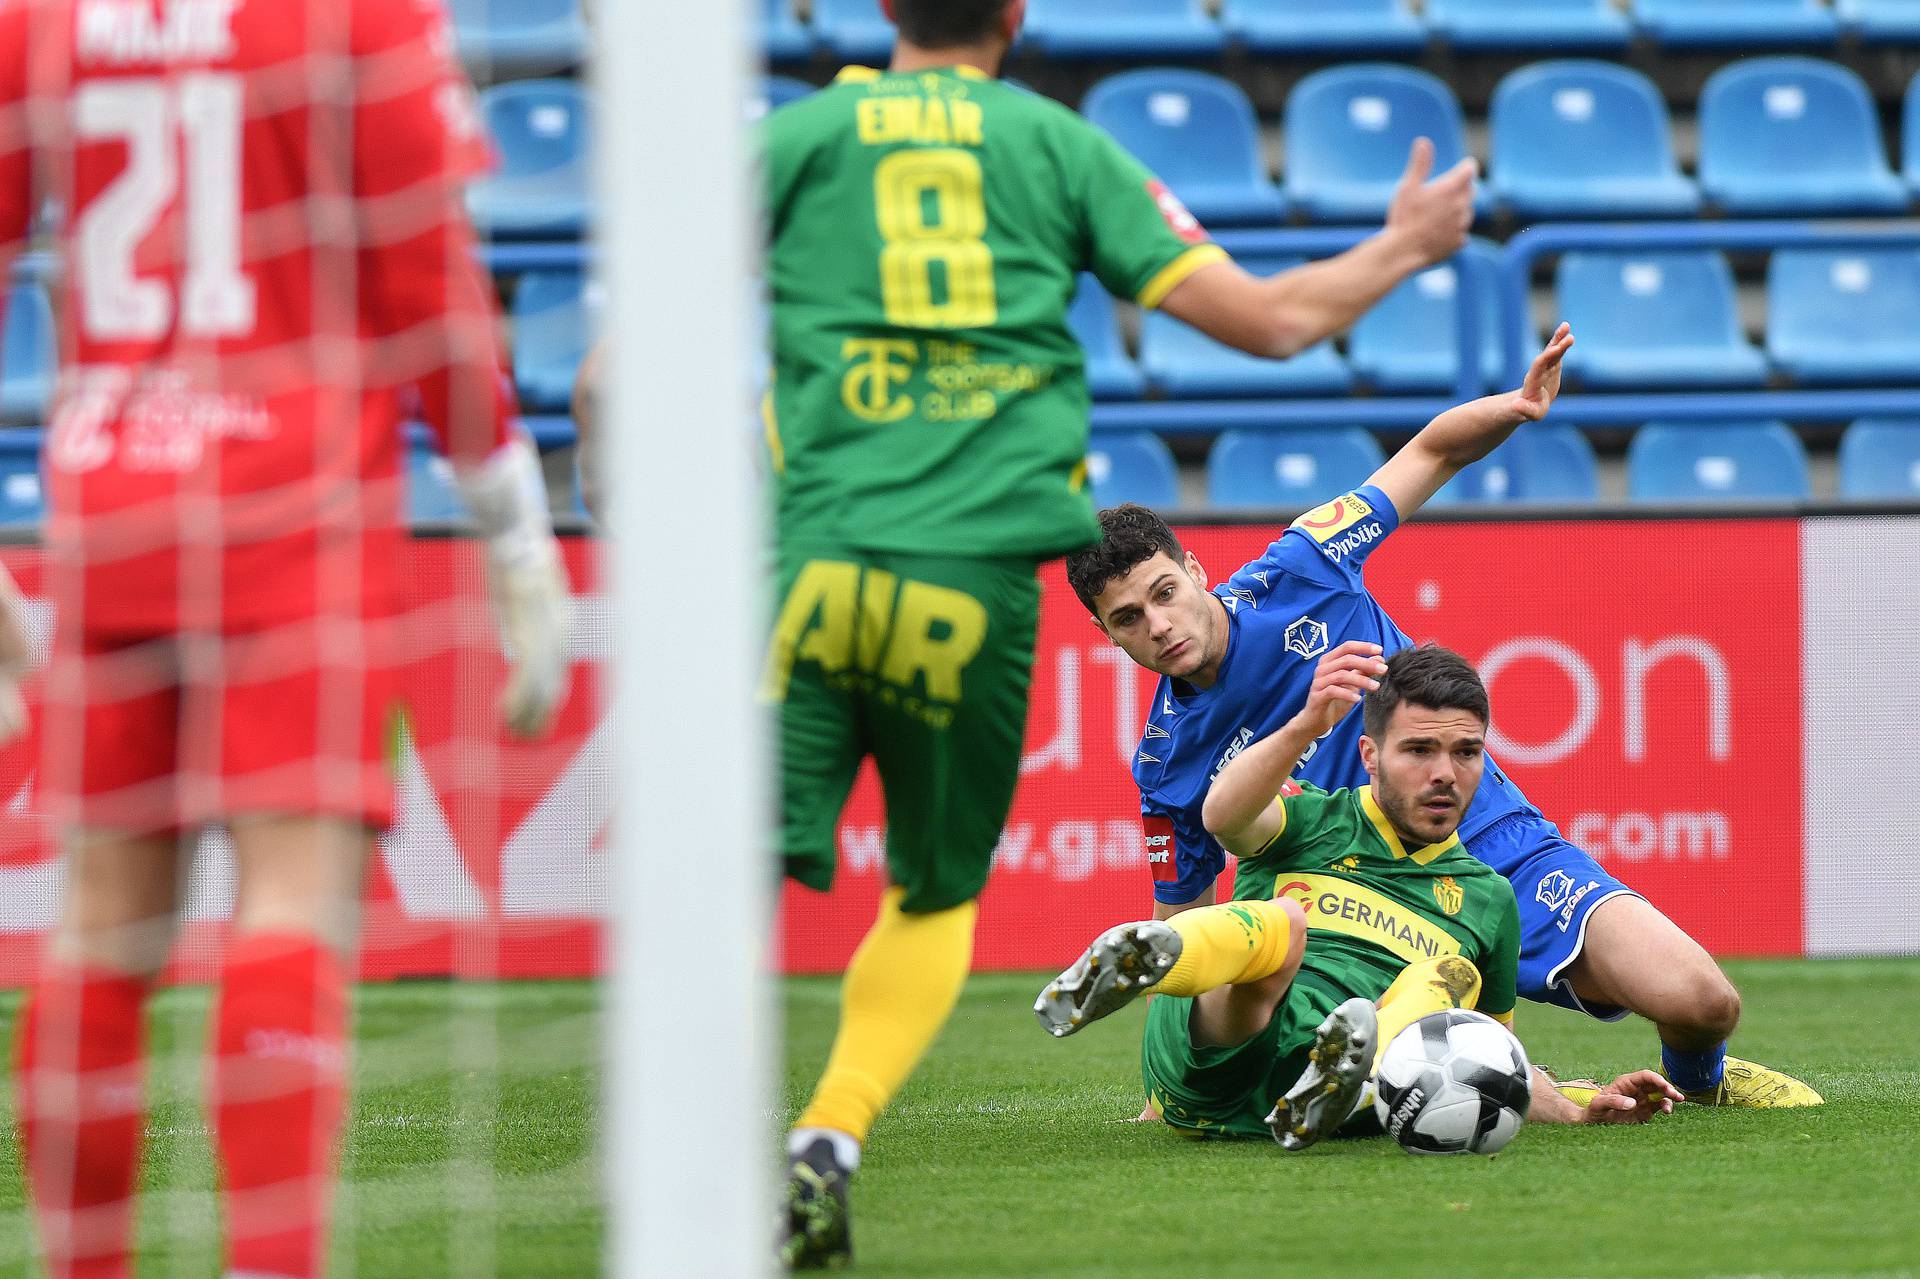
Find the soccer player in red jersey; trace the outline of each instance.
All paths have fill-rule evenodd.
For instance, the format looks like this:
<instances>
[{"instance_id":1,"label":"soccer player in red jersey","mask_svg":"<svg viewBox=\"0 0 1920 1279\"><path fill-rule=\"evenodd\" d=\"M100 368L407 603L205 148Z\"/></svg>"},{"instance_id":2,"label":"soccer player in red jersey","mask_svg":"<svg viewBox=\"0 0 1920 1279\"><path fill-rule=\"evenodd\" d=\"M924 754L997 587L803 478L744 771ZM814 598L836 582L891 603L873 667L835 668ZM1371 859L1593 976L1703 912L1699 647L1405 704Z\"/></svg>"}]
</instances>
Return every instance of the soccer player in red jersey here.
<instances>
[{"instance_id":1,"label":"soccer player in red jersey","mask_svg":"<svg viewBox=\"0 0 1920 1279\"><path fill-rule=\"evenodd\" d=\"M209 1107L222 1170L231 1276L309 1276L322 1271L331 1164L344 1103L347 956L369 834L391 820L392 786L385 766L403 541L400 517L403 401L414 402L450 454L485 542L490 585L511 656L502 712L515 732L540 732L565 689L566 593L534 454L512 425L493 305L460 203L460 184L489 159L437 0L12 0L0 8L0 255L10 262L49 208L59 253L62 373L46 443L48 588L57 616L46 683L42 788L67 858L66 898L19 1031L19 1093L26 1167L49 1271L55 1278L127 1275L141 1119L143 1001L174 936L185 854L204 825L230 829L238 871L235 914L214 1017Z\"/></svg>"}]
</instances>

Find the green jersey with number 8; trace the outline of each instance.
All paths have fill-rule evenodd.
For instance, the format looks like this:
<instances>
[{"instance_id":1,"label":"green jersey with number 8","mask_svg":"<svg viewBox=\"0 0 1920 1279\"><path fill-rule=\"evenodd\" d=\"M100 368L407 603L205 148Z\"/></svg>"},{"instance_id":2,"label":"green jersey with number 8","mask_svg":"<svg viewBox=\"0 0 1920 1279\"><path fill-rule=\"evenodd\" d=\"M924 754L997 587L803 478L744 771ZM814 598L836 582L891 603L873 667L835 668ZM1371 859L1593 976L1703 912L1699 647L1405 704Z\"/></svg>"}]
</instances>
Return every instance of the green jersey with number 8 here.
<instances>
[{"instance_id":1,"label":"green jersey with number 8","mask_svg":"<svg viewBox=\"0 0 1920 1279\"><path fill-rule=\"evenodd\" d=\"M1099 532L1085 488L1089 403L1082 352L1066 321L1080 271L1091 271L1110 292L1153 307L1194 271L1225 256L1168 190L1106 134L1057 103L963 67L895 74L850 67L831 86L773 113L764 127L775 367L768 424L781 540L935 554L1050 557L1093 543Z\"/></svg>"}]
</instances>

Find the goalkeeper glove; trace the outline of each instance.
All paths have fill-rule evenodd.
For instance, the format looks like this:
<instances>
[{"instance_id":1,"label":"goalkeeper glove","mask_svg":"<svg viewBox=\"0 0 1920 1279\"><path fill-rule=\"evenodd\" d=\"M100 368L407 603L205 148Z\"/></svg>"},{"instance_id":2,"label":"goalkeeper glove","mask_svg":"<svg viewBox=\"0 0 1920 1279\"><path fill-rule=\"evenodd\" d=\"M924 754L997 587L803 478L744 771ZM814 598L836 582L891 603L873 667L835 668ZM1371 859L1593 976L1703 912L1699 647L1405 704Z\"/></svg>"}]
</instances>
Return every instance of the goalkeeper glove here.
<instances>
[{"instance_id":1,"label":"goalkeeper glove","mask_svg":"<svg viewBox=\"0 0 1920 1279\"><path fill-rule=\"evenodd\" d=\"M568 685L570 612L568 586L552 530L538 458L528 443L518 438L499 448L478 467L457 469L463 494L486 540L488 591L501 629L510 668L499 706L508 729L522 738L543 734L565 697Z\"/></svg>"},{"instance_id":2,"label":"goalkeeper glove","mask_svg":"<svg viewBox=\"0 0 1920 1279\"><path fill-rule=\"evenodd\" d=\"M27 708L19 686L30 665L30 650L26 630L23 600L11 576L4 567L0 567L0 747L10 743L27 730L29 719Z\"/></svg>"}]
</instances>

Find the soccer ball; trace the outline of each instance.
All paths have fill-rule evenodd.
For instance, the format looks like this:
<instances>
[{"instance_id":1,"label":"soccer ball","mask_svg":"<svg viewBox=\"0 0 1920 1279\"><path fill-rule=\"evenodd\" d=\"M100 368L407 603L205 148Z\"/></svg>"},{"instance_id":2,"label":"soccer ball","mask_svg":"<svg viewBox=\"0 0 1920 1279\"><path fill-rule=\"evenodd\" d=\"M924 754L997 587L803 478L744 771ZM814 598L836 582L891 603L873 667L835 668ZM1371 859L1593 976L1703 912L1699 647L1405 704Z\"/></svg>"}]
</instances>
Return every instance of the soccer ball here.
<instances>
[{"instance_id":1,"label":"soccer ball","mask_svg":"<svg viewBox=\"0 0 1920 1279\"><path fill-rule=\"evenodd\" d=\"M1485 1013L1453 1008L1424 1016L1396 1035L1381 1054L1376 1075L1375 1111L1382 1125L1408 1152L1423 1154L1493 1154L1505 1146L1522 1127L1530 1105L1530 1067L1522 1046L1512 1033Z\"/></svg>"}]
</instances>

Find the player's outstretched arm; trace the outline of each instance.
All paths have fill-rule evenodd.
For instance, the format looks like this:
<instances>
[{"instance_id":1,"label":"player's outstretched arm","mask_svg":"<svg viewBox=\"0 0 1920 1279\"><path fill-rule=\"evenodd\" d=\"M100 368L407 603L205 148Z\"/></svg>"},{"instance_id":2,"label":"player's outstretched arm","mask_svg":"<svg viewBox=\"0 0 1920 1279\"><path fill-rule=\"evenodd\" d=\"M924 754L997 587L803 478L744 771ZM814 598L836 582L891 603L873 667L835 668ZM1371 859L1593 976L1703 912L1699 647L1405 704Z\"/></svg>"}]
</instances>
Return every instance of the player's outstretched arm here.
<instances>
[{"instance_id":1,"label":"player's outstretched arm","mask_svg":"<svg viewBox=\"0 0 1920 1279\"><path fill-rule=\"evenodd\" d=\"M1549 1078L1538 1067L1532 1069L1530 1121L1569 1124L1636 1124L1648 1122L1654 1115L1669 1113L1682 1096L1677 1089L1657 1072L1645 1070L1624 1074L1601 1089L1584 1109L1559 1093Z\"/></svg>"},{"instance_id":2,"label":"player's outstretched arm","mask_svg":"<svg viewBox=\"0 0 1920 1279\"><path fill-rule=\"evenodd\" d=\"M1403 521L1465 467L1486 457L1523 423L1544 419L1559 393L1563 360L1575 341L1570 326L1563 322L1533 361L1520 389L1467 402L1439 415L1382 465L1368 482L1386 493Z\"/></svg>"},{"instance_id":3,"label":"player's outstretched arm","mask_svg":"<svg viewBox=\"0 0 1920 1279\"><path fill-rule=\"evenodd\" d=\"M1277 796L1310 745L1331 729L1373 690L1386 669L1380 645L1350 640L1328 652L1318 663L1309 696L1301 711L1277 731L1247 747L1224 767L1209 787L1201 816L1206 829L1229 851L1240 857L1259 851L1284 828L1285 816Z\"/></svg>"},{"instance_id":4,"label":"player's outstretched arm","mask_svg":"<svg viewBox=\"0 0 1920 1279\"><path fill-rule=\"evenodd\" d=\"M1382 230L1347 252L1262 279L1227 261L1203 267L1173 289L1161 303L1163 310L1220 341L1259 356L1284 359L1345 330L1407 276L1452 256L1464 245L1473 214L1475 163L1470 157L1430 181L1434 152L1429 139L1416 139Z\"/></svg>"}]
</instances>

